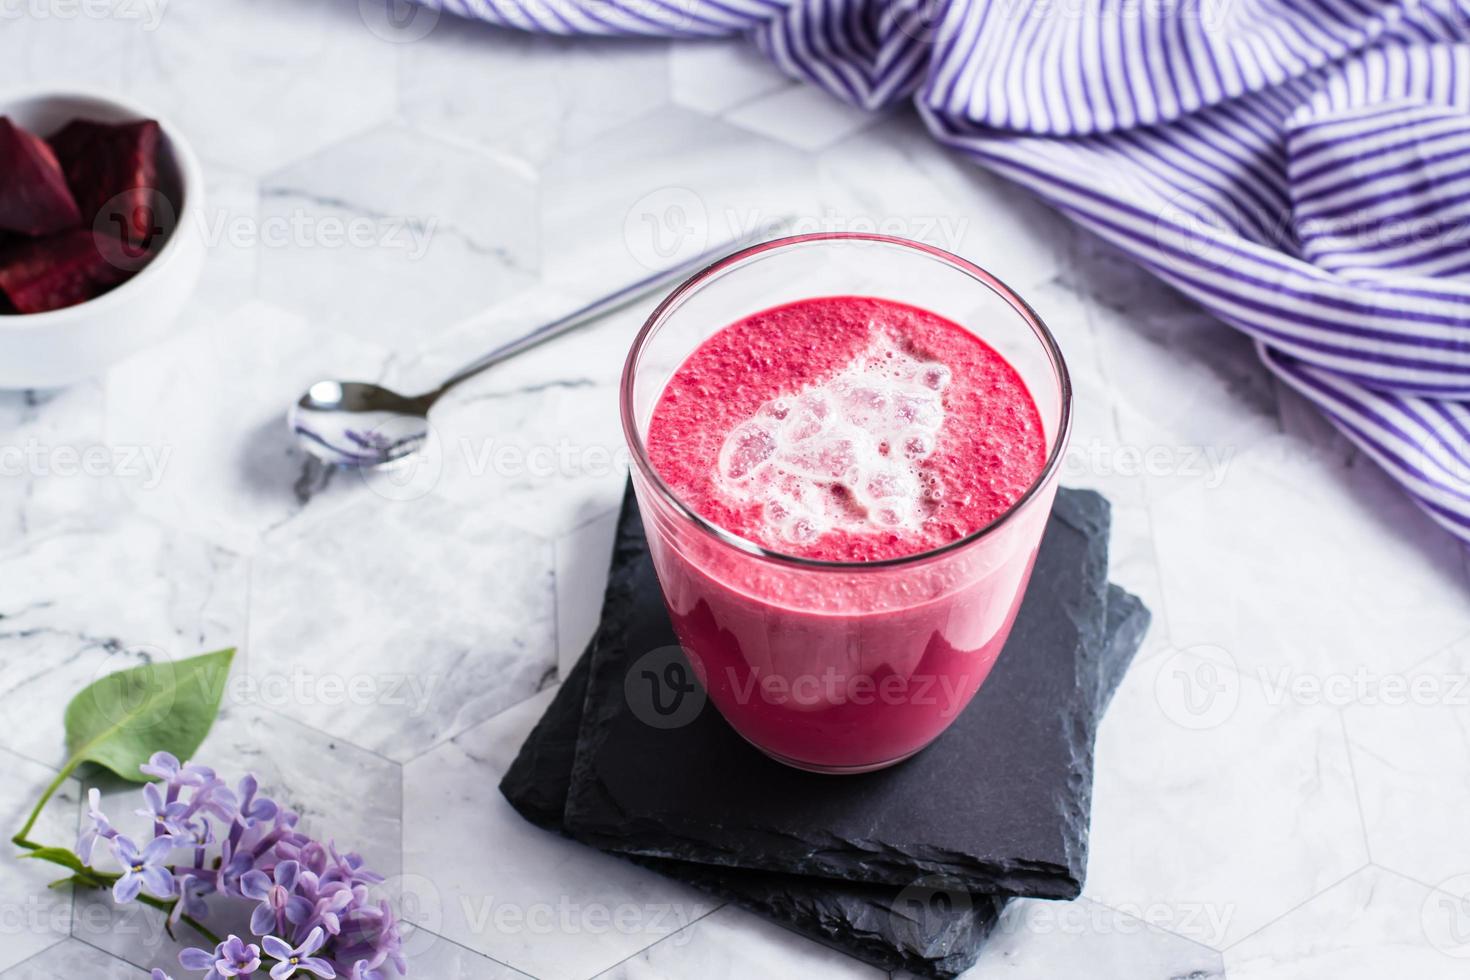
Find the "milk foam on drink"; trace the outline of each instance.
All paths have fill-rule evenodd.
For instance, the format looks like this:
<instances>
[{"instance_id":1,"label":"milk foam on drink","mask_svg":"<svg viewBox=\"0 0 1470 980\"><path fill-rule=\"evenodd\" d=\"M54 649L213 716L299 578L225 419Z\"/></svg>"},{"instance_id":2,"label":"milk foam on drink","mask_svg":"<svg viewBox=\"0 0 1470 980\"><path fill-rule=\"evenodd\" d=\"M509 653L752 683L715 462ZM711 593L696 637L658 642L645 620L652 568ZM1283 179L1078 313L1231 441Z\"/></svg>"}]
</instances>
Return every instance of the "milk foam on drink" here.
<instances>
[{"instance_id":1,"label":"milk foam on drink","mask_svg":"<svg viewBox=\"0 0 1470 980\"><path fill-rule=\"evenodd\" d=\"M858 532L870 527L918 531L924 518L923 502L943 495L938 479L920 466L934 450L946 416L943 395L951 380L950 369L937 362L923 360L902 349L886 332L874 326L872 342L840 372L792 393L769 399L727 435L719 451L717 487L732 499L760 505L768 536L802 545L835 528Z\"/></svg>"}]
</instances>

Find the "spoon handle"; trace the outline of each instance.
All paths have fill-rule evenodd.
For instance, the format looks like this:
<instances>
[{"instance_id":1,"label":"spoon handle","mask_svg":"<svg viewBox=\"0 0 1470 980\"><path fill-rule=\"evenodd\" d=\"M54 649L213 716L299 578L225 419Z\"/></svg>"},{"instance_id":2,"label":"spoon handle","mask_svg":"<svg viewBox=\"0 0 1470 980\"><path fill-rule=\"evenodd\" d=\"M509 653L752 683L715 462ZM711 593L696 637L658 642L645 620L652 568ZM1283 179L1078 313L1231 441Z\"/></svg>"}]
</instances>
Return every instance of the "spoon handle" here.
<instances>
[{"instance_id":1,"label":"spoon handle","mask_svg":"<svg viewBox=\"0 0 1470 980\"><path fill-rule=\"evenodd\" d=\"M540 326L530 332L495 349L453 375L431 394L436 399L458 384L499 363L620 309L676 283L743 245L752 244L775 233L777 229L789 223L789 218L783 218L760 233L729 240L670 268L656 272L555 320Z\"/></svg>"}]
</instances>

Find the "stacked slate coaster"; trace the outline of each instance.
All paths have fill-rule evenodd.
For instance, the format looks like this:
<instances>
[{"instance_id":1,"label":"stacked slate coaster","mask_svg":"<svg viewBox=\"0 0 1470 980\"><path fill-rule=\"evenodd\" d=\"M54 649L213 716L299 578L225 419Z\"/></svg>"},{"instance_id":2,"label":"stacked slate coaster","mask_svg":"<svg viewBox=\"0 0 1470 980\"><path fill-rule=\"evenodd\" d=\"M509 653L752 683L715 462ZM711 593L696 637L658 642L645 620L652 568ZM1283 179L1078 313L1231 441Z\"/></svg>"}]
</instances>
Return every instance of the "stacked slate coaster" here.
<instances>
[{"instance_id":1,"label":"stacked slate coaster","mask_svg":"<svg viewBox=\"0 0 1470 980\"><path fill-rule=\"evenodd\" d=\"M1062 489L1045 534L1028 590L1003 653L973 702L937 741L900 766L862 775L827 776L801 772L769 760L742 740L702 698L679 710L678 724L659 724L628 682L634 664L677 643L661 599L633 496L625 497L600 628L505 775L501 792L526 819L721 896L875 965L935 977L952 976L970 966L1012 897L1074 898L1081 890L1087 855L1094 733L1102 712L1143 638L1150 616L1138 599L1106 581L1109 506L1095 493Z\"/></svg>"}]
</instances>

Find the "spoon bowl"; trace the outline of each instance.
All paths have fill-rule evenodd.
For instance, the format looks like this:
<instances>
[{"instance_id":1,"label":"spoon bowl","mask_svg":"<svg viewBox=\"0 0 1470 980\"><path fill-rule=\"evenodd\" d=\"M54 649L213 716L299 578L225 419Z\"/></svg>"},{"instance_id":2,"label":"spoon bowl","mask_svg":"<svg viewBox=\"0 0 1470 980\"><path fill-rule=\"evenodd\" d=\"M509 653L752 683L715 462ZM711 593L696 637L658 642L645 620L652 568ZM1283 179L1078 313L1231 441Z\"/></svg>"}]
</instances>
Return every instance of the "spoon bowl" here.
<instances>
[{"instance_id":1,"label":"spoon bowl","mask_svg":"<svg viewBox=\"0 0 1470 980\"><path fill-rule=\"evenodd\" d=\"M314 456L329 464L362 468L379 468L403 462L423 448L429 433L428 411L435 398L428 396L408 397L373 383L324 380L313 384L289 410L288 422L300 445Z\"/></svg>"}]
</instances>

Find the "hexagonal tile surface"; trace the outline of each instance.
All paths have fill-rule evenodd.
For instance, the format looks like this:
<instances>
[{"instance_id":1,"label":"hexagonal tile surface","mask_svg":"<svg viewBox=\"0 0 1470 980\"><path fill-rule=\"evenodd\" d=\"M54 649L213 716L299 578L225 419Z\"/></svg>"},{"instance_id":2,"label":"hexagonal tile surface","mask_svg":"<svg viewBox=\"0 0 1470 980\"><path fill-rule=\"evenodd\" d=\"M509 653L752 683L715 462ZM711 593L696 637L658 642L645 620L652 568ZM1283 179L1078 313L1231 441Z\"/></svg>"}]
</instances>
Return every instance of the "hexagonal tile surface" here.
<instances>
[{"instance_id":1,"label":"hexagonal tile surface","mask_svg":"<svg viewBox=\"0 0 1470 980\"><path fill-rule=\"evenodd\" d=\"M103 440L103 400L101 384L88 380L63 390L0 392L0 529L6 542L14 542L27 534L45 533L49 529L95 521L103 514L116 511L124 500L120 477L135 469L146 469L147 460L139 453L107 446Z\"/></svg>"},{"instance_id":2,"label":"hexagonal tile surface","mask_svg":"<svg viewBox=\"0 0 1470 980\"><path fill-rule=\"evenodd\" d=\"M392 125L378 128L335 145L266 178L261 184L261 297L306 314L316 323L338 327L394 349L412 349L440 330L499 301L531 282L537 267L536 187L530 169L508 158Z\"/></svg>"},{"instance_id":3,"label":"hexagonal tile surface","mask_svg":"<svg viewBox=\"0 0 1470 980\"><path fill-rule=\"evenodd\" d=\"M885 114L852 107L826 92L805 84L793 83L787 87L740 104L724 114L726 120L749 130L781 141L802 150L817 151L873 124Z\"/></svg>"},{"instance_id":4,"label":"hexagonal tile surface","mask_svg":"<svg viewBox=\"0 0 1470 980\"><path fill-rule=\"evenodd\" d=\"M405 943L404 950L408 966L408 976L438 978L445 980L531 980L525 974L458 944L423 930L410 928L403 930Z\"/></svg>"},{"instance_id":5,"label":"hexagonal tile surface","mask_svg":"<svg viewBox=\"0 0 1470 980\"><path fill-rule=\"evenodd\" d=\"M554 570L551 544L502 522L491 507L453 506L436 497L404 501L365 497L298 532L269 535L254 563L251 593L251 695L255 701L395 760L409 759L535 693L555 670Z\"/></svg>"},{"instance_id":6,"label":"hexagonal tile surface","mask_svg":"<svg viewBox=\"0 0 1470 980\"><path fill-rule=\"evenodd\" d=\"M88 980L139 980L143 976L137 968L109 954L77 940L67 939L52 946L41 953L0 974L6 980L52 980L84 977Z\"/></svg>"},{"instance_id":7,"label":"hexagonal tile surface","mask_svg":"<svg viewBox=\"0 0 1470 980\"><path fill-rule=\"evenodd\" d=\"M551 538L617 506L626 478L624 443L615 387L578 380L544 382L502 390L477 390L446 403L435 417L444 465L434 493L462 505L494 508L506 521Z\"/></svg>"},{"instance_id":8,"label":"hexagonal tile surface","mask_svg":"<svg viewBox=\"0 0 1470 980\"><path fill-rule=\"evenodd\" d=\"M1334 980L1373 980L1386 976L1402 976L1425 980L1446 980L1463 977L1470 968L1470 946L1437 946L1432 924L1426 929L1426 920L1438 911L1438 902L1457 906L1457 900L1382 868L1370 867L1359 871L1226 951L1225 958L1230 980L1284 980L1308 976L1330 977Z\"/></svg>"},{"instance_id":9,"label":"hexagonal tile surface","mask_svg":"<svg viewBox=\"0 0 1470 980\"><path fill-rule=\"evenodd\" d=\"M164 658L176 659L239 643L244 638L246 569L240 557L184 532L168 530L137 514L111 519L103 526L68 530L29 539L0 559L0 579L6 582L0 631L0 727L7 748L47 765L60 765L64 758L63 709L75 693L104 674Z\"/></svg>"},{"instance_id":10,"label":"hexagonal tile surface","mask_svg":"<svg viewBox=\"0 0 1470 980\"><path fill-rule=\"evenodd\" d=\"M710 115L719 115L741 105L790 86L792 82L748 43L740 39L721 43L681 44L673 46L669 55L672 100L678 105Z\"/></svg>"},{"instance_id":11,"label":"hexagonal tile surface","mask_svg":"<svg viewBox=\"0 0 1470 980\"><path fill-rule=\"evenodd\" d=\"M1223 948L1269 922L1367 862L1347 748L1336 709L1285 702L1201 649L1163 653L1131 669L1101 725L1098 742L1087 896L1111 908L1123 910L1201 945Z\"/></svg>"},{"instance_id":12,"label":"hexagonal tile surface","mask_svg":"<svg viewBox=\"0 0 1470 980\"><path fill-rule=\"evenodd\" d=\"M422 925L463 945L544 980L581 980L614 966L709 913L718 903L645 869L589 849L527 823L508 806L496 785L551 696L548 690L405 765L405 875L423 882L419 906L430 911Z\"/></svg>"},{"instance_id":13,"label":"hexagonal tile surface","mask_svg":"<svg viewBox=\"0 0 1470 980\"><path fill-rule=\"evenodd\" d=\"M392 880L401 871L401 771L395 763L345 744L307 726L256 707L229 704L193 758L211 767L232 784L248 771L257 774L263 794L301 813L300 829L320 839L335 841L343 850L360 852L369 867ZM116 906L108 893L82 892L77 896L72 935L146 969L176 967L179 944L163 930L163 916L156 910L138 904ZM112 779L102 783L101 809L119 831L139 841L151 836L148 819L133 812L142 806L139 786L126 786ZM248 927L249 903L215 900L211 904L211 923L242 934ZM93 858L98 867L115 869L112 859L100 845ZM237 671L230 697L239 697L241 671Z\"/></svg>"},{"instance_id":14,"label":"hexagonal tile surface","mask_svg":"<svg viewBox=\"0 0 1470 980\"><path fill-rule=\"evenodd\" d=\"M763 918L733 906L724 906L598 976L598 980L641 980L645 978L699 975L710 980L734 980L745 977L797 976L823 980L880 980L888 974L784 929Z\"/></svg>"},{"instance_id":15,"label":"hexagonal tile surface","mask_svg":"<svg viewBox=\"0 0 1470 980\"><path fill-rule=\"evenodd\" d=\"M1117 399L1120 433L1136 468L1142 470L1150 452L1155 460L1147 469L1162 491L1195 478L1214 481L1223 467L1250 446L1279 431L1275 386L1249 341L1137 267L1115 249L1084 234L1077 235L1074 261L1067 267L1067 283L1087 300L1104 369Z\"/></svg>"},{"instance_id":16,"label":"hexagonal tile surface","mask_svg":"<svg viewBox=\"0 0 1470 980\"><path fill-rule=\"evenodd\" d=\"M541 170L543 205L543 269L550 278L582 279L595 289L615 288L692 257L706 249L761 228L781 214L804 214L812 208L811 159L778 143L684 109L665 107L593 140L575 152L556 155Z\"/></svg>"},{"instance_id":17,"label":"hexagonal tile surface","mask_svg":"<svg viewBox=\"0 0 1470 980\"><path fill-rule=\"evenodd\" d=\"M404 78L398 99L403 118L427 131L511 153L534 163L560 152L567 152L656 108L667 99L669 42L656 40L549 37L496 28L468 20L444 18L429 35L403 49Z\"/></svg>"},{"instance_id":18,"label":"hexagonal tile surface","mask_svg":"<svg viewBox=\"0 0 1470 980\"><path fill-rule=\"evenodd\" d=\"M48 884L67 875L62 868L37 860L18 861L7 854L8 866L0 877L0 907L5 910L0 956L0 971L19 965L68 936L73 898L68 888L50 889ZM43 792L57 774L55 770L0 749L0 760L7 777L0 786L0 816L8 836L20 830ZM50 801L27 838L41 845L71 848L75 842L80 788L74 780L68 780ZM51 976L82 975L57 973Z\"/></svg>"},{"instance_id":19,"label":"hexagonal tile surface","mask_svg":"<svg viewBox=\"0 0 1470 980\"><path fill-rule=\"evenodd\" d=\"M1344 714L1373 861L1432 886L1445 877L1470 873L1470 842L1457 829L1458 817L1470 804L1470 641L1463 641L1403 673L1381 672L1343 675L1346 689L1357 700Z\"/></svg>"},{"instance_id":20,"label":"hexagonal tile surface","mask_svg":"<svg viewBox=\"0 0 1470 980\"><path fill-rule=\"evenodd\" d=\"M250 303L223 320L208 319L156 349L126 361L109 373L107 431L112 445L135 448L145 464L149 453L160 463L126 482L138 507L176 525L188 527L241 551L253 551L261 532L278 525L312 505L347 499L364 489L354 474L329 471L297 447L287 428L285 411L312 382L326 378L373 380L382 375L390 356L367 343L317 326L268 304Z\"/></svg>"},{"instance_id":21,"label":"hexagonal tile surface","mask_svg":"<svg viewBox=\"0 0 1470 980\"><path fill-rule=\"evenodd\" d=\"M558 539L556 543L558 639L558 667L564 678L590 642L599 624L617 525L618 511L614 510L594 518Z\"/></svg>"},{"instance_id":22,"label":"hexagonal tile surface","mask_svg":"<svg viewBox=\"0 0 1470 980\"><path fill-rule=\"evenodd\" d=\"M394 115L397 47L371 31L357 4L298 4L283 0L223 4L197 0L169 0L159 30L141 34L128 59L125 91L153 105L182 129L203 159L259 176ZM269 44L269 57L261 57L262 45Z\"/></svg>"},{"instance_id":23,"label":"hexagonal tile surface","mask_svg":"<svg viewBox=\"0 0 1470 980\"><path fill-rule=\"evenodd\" d=\"M1290 436L1277 436L1239 452L1214 483L1210 478L1149 480L1154 534L1163 580L1166 624L1175 644L1211 643L1221 646L1246 673L1273 684L1348 674L1360 669L1382 673L1405 669L1470 629L1470 602L1462 549L1427 518L1381 471L1360 459L1343 467Z\"/></svg>"},{"instance_id":24,"label":"hexagonal tile surface","mask_svg":"<svg viewBox=\"0 0 1470 980\"><path fill-rule=\"evenodd\" d=\"M955 156L914 151L931 139L917 118L906 114L872 119L872 125L824 150L817 158L821 209L798 226L798 230L878 232L918 240L956 253L982 266L1030 301L1035 288L1061 275L1068 262L1073 233L1064 218L1030 197L1016 194L1010 185ZM1069 358L1074 348L1063 346Z\"/></svg>"},{"instance_id":25,"label":"hexagonal tile surface","mask_svg":"<svg viewBox=\"0 0 1470 980\"><path fill-rule=\"evenodd\" d=\"M0 84L7 86L31 86L41 79L65 79L73 86L91 86L113 91L124 83L129 55L149 33L156 30L167 11L166 3L126 4L128 16L122 16L124 5L79 5L73 8L18 5L6 8L5 58L0 58ZM51 12L52 16L32 16L32 12ZM104 16L89 15L88 11L100 11ZM59 16L69 9L73 16Z\"/></svg>"},{"instance_id":26,"label":"hexagonal tile surface","mask_svg":"<svg viewBox=\"0 0 1470 980\"><path fill-rule=\"evenodd\" d=\"M207 260L199 283L192 297L189 316L205 311L217 316L226 315L255 297L261 248L258 177L221 165L213 165L205 171L205 206L202 221L202 234L207 247Z\"/></svg>"},{"instance_id":27,"label":"hexagonal tile surface","mask_svg":"<svg viewBox=\"0 0 1470 980\"><path fill-rule=\"evenodd\" d=\"M1169 917L1162 917L1164 928L1138 917L1151 910L1139 909L1134 915L1083 899L1066 903L1023 900L1010 905L974 967L961 976L978 980L1001 973L1016 980L1046 980L1053 977L1092 976L1143 978L1188 978L1195 980L1223 980L1224 973L1219 952L1168 931Z\"/></svg>"}]
</instances>

